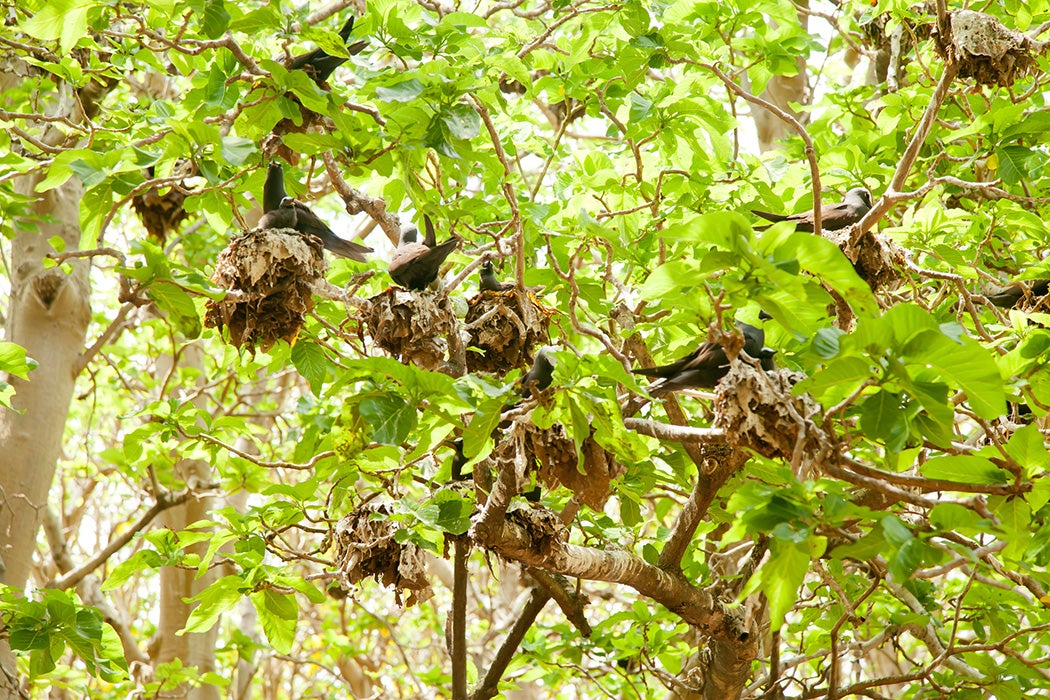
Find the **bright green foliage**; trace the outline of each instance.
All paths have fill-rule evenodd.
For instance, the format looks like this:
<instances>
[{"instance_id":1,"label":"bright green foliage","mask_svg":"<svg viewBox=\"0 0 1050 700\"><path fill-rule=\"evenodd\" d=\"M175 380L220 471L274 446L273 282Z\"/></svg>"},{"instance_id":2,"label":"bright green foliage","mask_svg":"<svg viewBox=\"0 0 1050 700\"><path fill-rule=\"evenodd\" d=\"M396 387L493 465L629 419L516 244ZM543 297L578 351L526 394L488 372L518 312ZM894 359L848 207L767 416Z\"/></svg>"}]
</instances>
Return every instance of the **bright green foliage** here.
<instances>
[{"instance_id":1,"label":"bright green foliage","mask_svg":"<svg viewBox=\"0 0 1050 700\"><path fill-rule=\"evenodd\" d=\"M276 687L287 697L362 696L451 697L452 665L444 640L452 595L440 576L454 538L467 538L507 453L500 449L525 363L506 374L429 371L385 355L356 304L387 289L390 243L357 203L342 201L327 169L407 223L433 218L440 238L461 237L446 283L484 253L496 254L500 279L513 280L521 250L525 285L541 285L556 349L553 387L522 420L539 429L561 429L582 473L593 442L617 464L604 508L594 508L526 465L519 491L542 482L542 507L573 514L562 539L598 556L628 553L652 575L696 486L715 480L717 469L696 465L680 442L646 436L625 418L673 423L662 403L647 400L634 343L643 342L659 365L694 351L714 323L726 331L767 311L766 341L814 412L789 420L805 449L790 458L753 453L708 500L672 579L718 599L705 629L632 586L621 569L567 583L587 598L588 638L551 602L528 632L500 685L561 697L658 698L712 678L696 668L704 654L746 647L738 691L757 698L772 684L788 697L848 696L1033 698L1050 690L1044 663L1050 652L1050 456L1045 439L1050 396L1050 313L1027 300L1010 310L994 308L981 295L1008 281L1050 279L1046 226L1050 185L1045 55L1009 88L955 79L891 206L872 231L890 247L889 277L874 281L832 241L782 223L763 228L750 209L801 213L814 205L806 142L789 131L776 150L757 154L752 107L715 76L716 67L754 95L802 71L811 90L794 98L819 166L825 204L857 185L885 195L946 66L929 35L936 18L916 3L850 1L820 6L804 28L793 4L782 0L454 3L373 0L356 20L351 39L369 42L322 86L284 61L316 46L346 56L336 31L353 8L308 25L313 5L187 0L113 4L86 0L34 0L10 6L0 43L27 70L0 92L0 231L7 239L40 225L15 176L37 174L34 196L79 182L81 249L114 248L93 258L91 338L105 338L80 375L51 506L69 526L71 556L86 561L165 493L215 498L206 519L171 529L153 521L96 572L142 649L155 631L159 571L171 568L215 576L194 595L182 635L219 628L215 674L175 660L141 684L129 675L114 633L96 610L44 585L26 597L5 589L0 609L23 672L41 689L52 684L92 698L163 695L185 684L228 685L239 662L251 664L254 697ZM285 161L286 185L346 238L363 231L376 252L364 265L328 256L327 282L356 299L320 293L295 343L254 350L233 347L203 322L205 304L225 293L209 279L222 249L256 219L268 161ZM470 558L466 673L478 683L519 610L517 555L512 547ZM344 517L366 511L372 546L417 547L435 598L406 610L383 573L365 572L346 597ZM179 198L189 218L163 241L148 237L129 202L150 191ZM897 75L870 81L854 68L858 46L875 56L899 29L902 57ZM29 117L63 89L71 103L102 91L89 123ZM1050 22L1048 3L1008 1L985 9L1016 31ZM0 344L0 372L31 380L49 368L6 341ZM709 399L680 397L690 427L716 425ZM460 326L477 284L474 272L448 292ZM450 483L456 438L476 479ZM513 522L535 508L517 496L510 507ZM778 677L771 680L769 644L779 644ZM0 378L0 411L11 407L11 387ZM187 477L187 462L205 465L207 478ZM18 279L5 257L5 295ZM122 298L118 274L134 293Z\"/></svg>"}]
</instances>

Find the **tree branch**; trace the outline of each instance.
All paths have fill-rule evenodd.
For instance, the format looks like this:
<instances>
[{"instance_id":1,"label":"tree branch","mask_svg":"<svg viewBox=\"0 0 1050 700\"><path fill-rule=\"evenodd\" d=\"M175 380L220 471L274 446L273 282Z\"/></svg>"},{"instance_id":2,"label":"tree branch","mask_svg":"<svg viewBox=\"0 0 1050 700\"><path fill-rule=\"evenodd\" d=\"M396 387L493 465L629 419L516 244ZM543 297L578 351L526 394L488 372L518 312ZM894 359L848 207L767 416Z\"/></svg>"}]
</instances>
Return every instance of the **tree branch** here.
<instances>
[{"instance_id":1,"label":"tree branch","mask_svg":"<svg viewBox=\"0 0 1050 700\"><path fill-rule=\"evenodd\" d=\"M471 696L471 700L488 700L496 696L498 692L498 684L515 654L526 633L550 598L549 593L540 587L533 589L521 612L498 651L482 681Z\"/></svg>"}]
</instances>

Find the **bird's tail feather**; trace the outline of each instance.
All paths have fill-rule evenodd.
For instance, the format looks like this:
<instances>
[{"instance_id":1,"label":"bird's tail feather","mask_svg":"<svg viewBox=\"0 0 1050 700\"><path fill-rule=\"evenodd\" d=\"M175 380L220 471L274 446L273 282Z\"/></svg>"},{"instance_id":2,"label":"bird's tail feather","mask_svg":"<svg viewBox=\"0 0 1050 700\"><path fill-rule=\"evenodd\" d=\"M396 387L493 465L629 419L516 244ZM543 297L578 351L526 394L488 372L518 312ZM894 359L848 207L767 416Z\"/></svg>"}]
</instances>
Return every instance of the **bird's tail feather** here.
<instances>
[{"instance_id":1,"label":"bird's tail feather","mask_svg":"<svg viewBox=\"0 0 1050 700\"><path fill-rule=\"evenodd\" d=\"M338 256L361 262L367 262L367 254L373 251L372 248L353 242L344 240L333 236L325 240L325 246L329 251Z\"/></svg>"}]
</instances>

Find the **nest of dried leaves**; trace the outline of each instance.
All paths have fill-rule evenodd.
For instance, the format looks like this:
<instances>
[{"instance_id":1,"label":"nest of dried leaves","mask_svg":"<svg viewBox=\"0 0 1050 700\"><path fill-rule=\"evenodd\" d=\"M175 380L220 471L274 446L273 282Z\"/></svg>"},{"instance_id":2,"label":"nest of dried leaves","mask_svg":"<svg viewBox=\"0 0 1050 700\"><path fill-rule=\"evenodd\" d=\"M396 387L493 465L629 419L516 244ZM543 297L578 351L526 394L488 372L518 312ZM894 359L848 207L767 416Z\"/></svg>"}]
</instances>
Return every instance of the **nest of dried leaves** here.
<instances>
[{"instance_id":1,"label":"nest of dried leaves","mask_svg":"<svg viewBox=\"0 0 1050 700\"><path fill-rule=\"evenodd\" d=\"M446 358L447 344L446 337L455 331L455 314L448 297L444 292L411 292L398 287L391 287L370 299L364 320L375 343L380 347L406 364L411 364L430 370L436 370Z\"/></svg>"},{"instance_id":2,"label":"nest of dried leaves","mask_svg":"<svg viewBox=\"0 0 1050 700\"><path fill-rule=\"evenodd\" d=\"M823 450L818 438L819 431L807 429L812 426L811 417L818 412L818 405L807 395L793 396L792 389L795 383L804 379L804 375L784 369L764 373L745 362L733 362L729 373L717 386L714 407L716 414L715 426L725 430L727 444L740 448L748 448L771 459L781 458L796 466L804 460L816 458Z\"/></svg>"},{"instance_id":3,"label":"nest of dried leaves","mask_svg":"<svg viewBox=\"0 0 1050 700\"><path fill-rule=\"evenodd\" d=\"M205 326L217 328L228 333L229 342L235 346L268 349L278 338L293 343L303 324L305 315L313 308L312 288L327 270L321 241L315 237L302 235L291 229L260 229L235 237L219 255L211 280L229 292L226 298L206 303Z\"/></svg>"},{"instance_id":4,"label":"nest of dried leaves","mask_svg":"<svg viewBox=\"0 0 1050 700\"><path fill-rule=\"evenodd\" d=\"M825 231L822 235L836 244L853 264L855 270L861 278L865 280L873 291L880 289L893 289L900 285L901 277L897 262L902 256L900 249L894 242L868 230L855 241L851 240L851 232L856 228L851 226L837 231Z\"/></svg>"},{"instance_id":5,"label":"nest of dried leaves","mask_svg":"<svg viewBox=\"0 0 1050 700\"><path fill-rule=\"evenodd\" d=\"M950 13L948 36L937 36L936 47L948 63L957 66L961 78L973 78L979 85L996 85L1008 87L1027 75L1036 64L1036 55L1045 52L1047 45L1006 27L991 15L967 10L960 10Z\"/></svg>"},{"instance_id":6,"label":"nest of dried leaves","mask_svg":"<svg viewBox=\"0 0 1050 700\"><path fill-rule=\"evenodd\" d=\"M539 482L549 488L565 487L574 493L577 501L599 511L603 508L611 492L611 481L626 472L624 467L620 464L589 435L583 442L578 455L574 441L567 435L563 426L558 423L544 429L525 421L517 421L506 439L497 448L494 461L522 456L526 471L534 468Z\"/></svg>"},{"instance_id":7,"label":"nest of dried leaves","mask_svg":"<svg viewBox=\"0 0 1050 700\"><path fill-rule=\"evenodd\" d=\"M467 367L469 372L492 372L502 376L511 369L531 364L533 348L550 342L549 321L554 311L540 303L531 291L518 289L503 291L483 291L470 300L465 322L470 338L467 356Z\"/></svg>"},{"instance_id":8,"label":"nest of dried leaves","mask_svg":"<svg viewBox=\"0 0 1050 700\"><path fill-rule=\"evenodd\" d=\"M365 506L345 516L336 523L333 534L334 556L341 584L348 587L370 576L384 585L393 587L398 604L402 606L402 594L408 592L405 607L426 601L433 595L426 573L426 557L422 549L413 543L400 544L394 540L399 528L391 522L373 516L391 515L392 510L388 505L380 504Z\"/></svg>"}]
</instances>

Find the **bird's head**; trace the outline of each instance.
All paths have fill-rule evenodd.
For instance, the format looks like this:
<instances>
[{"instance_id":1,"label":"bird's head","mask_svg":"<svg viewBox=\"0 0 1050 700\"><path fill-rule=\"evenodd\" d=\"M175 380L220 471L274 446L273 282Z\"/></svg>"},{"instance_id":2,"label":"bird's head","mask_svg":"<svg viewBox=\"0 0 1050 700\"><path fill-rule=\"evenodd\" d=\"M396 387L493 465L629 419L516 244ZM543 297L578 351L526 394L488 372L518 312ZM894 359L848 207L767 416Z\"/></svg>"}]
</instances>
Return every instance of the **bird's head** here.
<instances>
[{"instance_id":1,"label":"bird's head","mask_svg":"<svg viewBox=\"0 0 1050 700\"><path fill-rule=\"evenodd\" d=\"M400 236L400 245L419 242L419 233L417 227L413 225L409 225L409 226L402 228Z\"/></svg>"},{"instance_id":2,"label":"bird's head","mask_svg":"<svg viewBox=\"0 0 1050 700\"><path fill-rule=\"evenodd\" d=\"M848 203L856 204L869 210L873 205L873 200L871 192L866 188L861 187L849 190L843 199Z\"/></svg>"},{"instance_id":3,"label":"bird's head","mask_svg":"<svg viewBox=\"0 0 1050 700\"><path fill-rule=\"evenodd\" d=\"M493 264L491 260L485 260L482 264L480 270L482 274L489 275L494 275L494 268Z\"/></svg>"},{"instance_id":4,"label":"bird's head","mask_svg":"<svg viewBox=\"0 0 1050 700\"><path fill-rule=\"evenodd\" d=\"M294 208L295 202L294 197L290 196L285 196L281 201L280 206L283 208Z\"/></svg>"}]
</instances>

